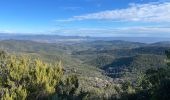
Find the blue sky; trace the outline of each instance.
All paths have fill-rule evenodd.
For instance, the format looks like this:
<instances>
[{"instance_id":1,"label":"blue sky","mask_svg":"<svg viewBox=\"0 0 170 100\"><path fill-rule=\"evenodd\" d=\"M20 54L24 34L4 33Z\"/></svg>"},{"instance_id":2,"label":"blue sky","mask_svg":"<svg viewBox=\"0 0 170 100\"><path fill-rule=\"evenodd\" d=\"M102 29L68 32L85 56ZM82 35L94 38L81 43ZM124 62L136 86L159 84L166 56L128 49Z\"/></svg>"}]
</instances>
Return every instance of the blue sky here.
<instances>
[{"instance_id":1,"label":"blue sky","mask_svg":"<svg viewBox=\"0 0 170 100\"><path fill-rule=\"evenodd\" d=\"M170 0L0 0L0 33L4 33L37 34L48 34L67 35L90 36L116 36L120 37L121 36L130 37L134 36L143 37L170 37Z\"/></svg>"}]
</instances>

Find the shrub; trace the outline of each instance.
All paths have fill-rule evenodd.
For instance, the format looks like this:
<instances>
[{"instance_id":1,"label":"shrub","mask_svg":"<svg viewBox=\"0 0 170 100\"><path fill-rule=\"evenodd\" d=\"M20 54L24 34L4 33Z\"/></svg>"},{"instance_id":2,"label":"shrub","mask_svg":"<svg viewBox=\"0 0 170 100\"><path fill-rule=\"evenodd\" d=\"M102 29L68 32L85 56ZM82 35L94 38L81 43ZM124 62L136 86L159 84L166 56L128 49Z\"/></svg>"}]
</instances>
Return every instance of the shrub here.
<instances>
[{"instance_id":1,"label":"shrub","mask_svg":"<svg viewBox=\"0 0 170 100\"><path fill-rule=\"evenodd\" d=\"M62 78L63 74L61 62L58 63L54 65L42 62L42 61L38 59L34 60L29 59L28 57L20 56L9 55L4 52L1 52L0 55L0 94L1 99L6 100L13 100L13 99L17 100L34 99L43 98L48 96L56 92L55 89L55 88L60 82Z\"/></svg>"}]
</instances>

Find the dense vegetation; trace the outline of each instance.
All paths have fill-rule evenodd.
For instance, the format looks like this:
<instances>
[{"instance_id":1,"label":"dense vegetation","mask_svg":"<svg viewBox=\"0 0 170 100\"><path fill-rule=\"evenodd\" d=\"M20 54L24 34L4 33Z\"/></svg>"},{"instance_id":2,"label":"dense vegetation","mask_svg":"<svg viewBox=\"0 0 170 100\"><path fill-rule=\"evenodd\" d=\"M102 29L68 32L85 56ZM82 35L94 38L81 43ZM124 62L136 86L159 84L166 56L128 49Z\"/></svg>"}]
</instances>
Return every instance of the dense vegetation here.
<instances>
[{"instance_id":1,"label":"dense vegetation","mask_svg":"<svg viewBox=\"0 0 170 100\"><path fill-rule=\"evenodd\" d=\"M29 57L23 56L18 56L5 53L7 52L1 51L0 54L0 75L1 73L0 80L0 94L1 92L0 98L3 100L22 100L29 99L27 100L46 99L56 99L54 100L73 99L93 98L97 97L98 93L94 92L93 94L86 92L82 90L78 91L79 86L79 82L77 76L73 75L69 76L63 76L63 71L62 67L61 62L59 62L55 64L51 64L45 63L38 59L31 60Z\"/></svg>"},{"instance_id":2,"label":"dense vegetation","mask_svg":"<svg viewBox=\"0 0 170 100\"><path fill-rule=\"evenodd\" d=\"M131 82L126 82L122 84L122 89L125 90L122 94L124 95L120 98L122 99L129 100L169 100L170 96L170 66L167 67L154 69L154 68L149 69L143 74L139 76L135 84L134 84ZM166 51L167 58L167 64L169 65L170 56L170 52L168 51Z\"/></svg>"},{"instance_id":3,"label":"dense vegetation","mask_svg":"<svg viewBox=\"0 0 170 100\"><path fill-rule=\"evenodd\" d=\"M1 98L4 100L9 100L18 99L23 100L27 98L30 99L35 99L41 97L45 95L49 95L55 92L55 88L59 83L63 74L60 63L56 64L57 65L52 65L44 63L40 60L33 60L33 61L25 57L19 57L5 54L4 52L1 52L0 57L1 61L0 66L1 67L0 71L1 75L0 79L1 87L0 85L1 94Z\"/></svg>"},{"instance_id":4,"label":"dense vegetation","mask_svg":"<svg viewBox=\"0 0 170 100\"><path fill-rule=\"evenodd\" d=\"M0 41L0 48L8 52L0 51L0 98L3 100L33 100L38 99L67 100L79 100L83 99L98 100L108 99L117 100L168 100L170 93L169 89L170 83L169 66L170 52L168 51L166 52L167 58L165 55L165 51L169 48L168 44L157 43L153 44L133 43L130 42L128 43L121 41L109 42L105 41L105 42L100 41L96 42L87 42L71 44L61 44L63 43L55 44L42 43L27 41L21 41L12 40L8 41Z\"/></svg>"}]
</instances>

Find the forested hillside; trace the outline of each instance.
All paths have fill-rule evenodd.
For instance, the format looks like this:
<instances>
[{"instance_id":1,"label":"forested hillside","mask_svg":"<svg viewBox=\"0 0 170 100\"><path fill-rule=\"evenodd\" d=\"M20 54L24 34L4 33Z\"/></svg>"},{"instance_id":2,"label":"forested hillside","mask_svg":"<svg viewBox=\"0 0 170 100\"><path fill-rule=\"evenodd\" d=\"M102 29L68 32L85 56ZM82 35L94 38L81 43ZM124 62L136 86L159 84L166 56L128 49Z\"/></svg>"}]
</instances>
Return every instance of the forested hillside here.
<instances>
[{"instance_id":1,"label":"forested hillside","mask_svg":"<svg viewBox=\"0 0 170 100\"><path fill-rule=\"evenodd\" d=\"M6 100L45 99L52 99L56 100L61 99L61 100L66 99L76 100L77 99L92 99L90 100L99 99L106 99L125 100L128 98L131 100L141 100L141 98L157 100L168 100L166 99L155 99L158 98L168 98L169 92L162 90L159 91L159 89L164 89L165 85L169 86L169 70L167 65L168 61L166 55L167 55L169 59L169 52L164 52L169 49L169 45L163 42L161 43L148 44L142 43L122 41L96 41L70 43L72 44L64 43L42 43L29 41L9 40L0 41L0 45L1 51L0 56L1 64L0 62L1 72L0 82L1 80L0 89L1 99ZM160 91L166 94L163 96L158 96Z\"/></svg>"},{"instance_id":2,"label":"forested hillside","mask_svg":"<svg viewBox=\"0 0 170 100\"><path fill-rule=\"evenodd\" d=\"M82 74L86 76L92 76L105 77L105 75L101 75L107 71L107 72L113 68L119 68L123 67L124 68L120 70L122 71L125 67L125 70L130 72L134 69L145 71L142 69L147 69L153 67L161 67L165 65L164 61L165 57L165 50L168 50L170 46L169 47L169 42L162 42L150 44L140 43L136 42L118 41L99 41L77 42L69 44L70 43L41 43L29 41L7 40L5 40L0 42L0 48L14 54L28 54L30 57L35 58L40 58L45 61L47 62L54 63L57 61L62 61L65 69L66 69L66 72L71 73L73 72L78 74Z\"/></svg>"}]
</instances>

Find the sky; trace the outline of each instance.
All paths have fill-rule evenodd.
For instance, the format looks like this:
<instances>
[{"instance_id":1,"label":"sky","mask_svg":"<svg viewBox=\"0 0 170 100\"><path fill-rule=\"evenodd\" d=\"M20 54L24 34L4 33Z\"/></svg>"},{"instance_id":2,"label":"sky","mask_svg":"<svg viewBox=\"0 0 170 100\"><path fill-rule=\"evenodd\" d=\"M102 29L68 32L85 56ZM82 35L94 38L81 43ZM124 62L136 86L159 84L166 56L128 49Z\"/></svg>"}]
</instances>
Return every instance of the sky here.
<instances>
[{"instance_id":1,"label":"sky","mask_svg":"<svg viewBox=\"0 0 170 100\"><path fill-rule=\"evenodd\" d=\"M54 35L52 34L61 35L87 36L115 37L170 37L170 0L0 0L0 33L21 34L47 34Z\"/></svg>"}]
</instances>

